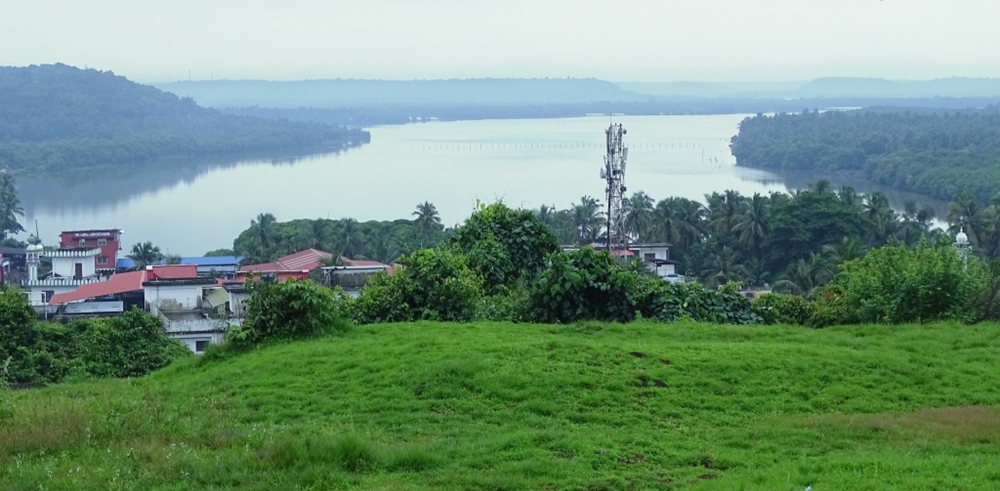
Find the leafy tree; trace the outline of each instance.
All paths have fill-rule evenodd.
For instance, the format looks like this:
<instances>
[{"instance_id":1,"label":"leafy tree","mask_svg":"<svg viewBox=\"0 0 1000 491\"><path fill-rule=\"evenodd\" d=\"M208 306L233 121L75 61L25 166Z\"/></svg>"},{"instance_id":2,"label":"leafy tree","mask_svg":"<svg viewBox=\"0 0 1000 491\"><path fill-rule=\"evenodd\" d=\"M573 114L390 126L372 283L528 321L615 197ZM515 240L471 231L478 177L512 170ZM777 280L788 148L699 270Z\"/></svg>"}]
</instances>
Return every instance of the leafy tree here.
<instances>
[{"instance_id":1,"label":"leafy tree","mask_svg":"<svg viewBox=\"0 0 1000 491\"><path fill-rule=\"evenodd\" d=\"M547 258L560 250L559 241L550 228L546 226L529 210L513 210L500 202L479 208L461 227L456 230L450 241L466 255L470 267L484 280L484 286L488 292L495 293L502 287L513 287L518 282L532 278L545 267Z\"/></svg>"},{"instance_id":2,"label":"leafy tree","mask_svg":"<svg viewBox=\"0 0 1000 491\"><path fill-rule=\"evenodd\" d=\"M635 315L635 302L633 295L640 277L627 270L606 251L597 252L588 246L574 251L563 252L552 257L551 264L532 285L529 297L529 309L531 318L537 322L568 323L587 319L624 322L632 320Z\"/></svg>"},{"instance_id":3,"label":"leafy tree","mask_svg":"<svg viewBox=\"0 0 1000 491\"><path fill-rule=\"evenodd\" d=\"M231 249L220 248L204 253L204 257L227 257L236 255L235 251Z\"/></svg>"},{"instance_id":4,"label":"leafy tree","mask_svg":"<svg viewBox=\"0 0 1000 491\"><path fill-rule=\"evenodd\" d=\"M386 322L404 322L424 319L461 322L473 320L476 316L482 297L481 281L466 264L465 257L448 249L424 249L400 258L400 265L392 275L382 272L370 279L355 301L353 310L356 322L363 324Z\"/></svg>"},{"instance_id":5,"label":"leafy tree","mask_svg":"<svg viewBox=\"0 0 1000 491\"><path fill-rule=\"evenodd\" d=\"M128 257L134 261L137 269L145 269L147 265L155 264L161 261L164 257L159 247L154 246L151 242L147 241L134 244Z\"/></svg>"}]
</instances>

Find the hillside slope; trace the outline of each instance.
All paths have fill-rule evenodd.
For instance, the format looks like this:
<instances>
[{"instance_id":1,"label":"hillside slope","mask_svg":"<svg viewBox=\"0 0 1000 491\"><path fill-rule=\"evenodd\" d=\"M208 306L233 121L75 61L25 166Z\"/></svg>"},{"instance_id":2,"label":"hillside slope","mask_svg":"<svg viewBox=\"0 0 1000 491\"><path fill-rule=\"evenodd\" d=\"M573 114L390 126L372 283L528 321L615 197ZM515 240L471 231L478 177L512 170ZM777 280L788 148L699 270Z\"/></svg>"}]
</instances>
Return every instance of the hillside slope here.
<instances>
[{"instance_id":1,"label":"hillside slope","mask_svg":"<svg viewBox=\"0 0 1000 491\"><path fill-rule=\"evenodd\" d=\"M1000 388L994 383L1000 373L1000 325L874 326L817 330L783 327L724 327L689 324L656 324L551 326L494 324L458 325L421 323L362 327L344 336L278 346L220 361L185 360L144 379L82 383L14 393L14 417L0 424L0 480L7 489L507 489L748 489L759 490L908 489L996 489L1000 482Z\"/></svg>"},{"instance_id":2,"label":"hillside slope","mask_svg":"<svg viewBox=\"0 0 1000 491\"><path fill-rule=\"evenodd\" d=\"M58 64L17 68L0 66L0 166L23 171L57 170L95 166L131 164L160 158L305 147L337 148L369 140L366 132L312 123L295 123L229 115L196 105L191 99L183 99L150 86L139 85L113 73Z\"/></svg>"}]
</instances>

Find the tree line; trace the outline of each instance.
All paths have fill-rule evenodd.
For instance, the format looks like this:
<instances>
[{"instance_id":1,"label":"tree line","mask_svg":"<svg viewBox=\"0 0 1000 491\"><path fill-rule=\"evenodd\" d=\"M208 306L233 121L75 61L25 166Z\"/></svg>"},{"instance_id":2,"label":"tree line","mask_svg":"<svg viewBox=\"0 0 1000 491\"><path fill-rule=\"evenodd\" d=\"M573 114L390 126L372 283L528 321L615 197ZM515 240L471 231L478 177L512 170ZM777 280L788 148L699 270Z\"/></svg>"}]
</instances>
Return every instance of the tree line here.
<instances>
[{"instance_id":1,"label":"tree line","mask_svg":"<svg viewBox=\"0 0 1000 491\"><path fill-rule=\"evenodd\" d=\"M967 192L980 201L990 201L1000 190L1000 106L992 105L983 109L958 111L893 109L821 112L808 110L795 114L780 113L772 116L758 114L741 122L738 134L731 139L731 149L739 165L770 169L805 170L862 177L882 185L913 191L949 200L961 192Z\"/></svg>"}]
</instances>

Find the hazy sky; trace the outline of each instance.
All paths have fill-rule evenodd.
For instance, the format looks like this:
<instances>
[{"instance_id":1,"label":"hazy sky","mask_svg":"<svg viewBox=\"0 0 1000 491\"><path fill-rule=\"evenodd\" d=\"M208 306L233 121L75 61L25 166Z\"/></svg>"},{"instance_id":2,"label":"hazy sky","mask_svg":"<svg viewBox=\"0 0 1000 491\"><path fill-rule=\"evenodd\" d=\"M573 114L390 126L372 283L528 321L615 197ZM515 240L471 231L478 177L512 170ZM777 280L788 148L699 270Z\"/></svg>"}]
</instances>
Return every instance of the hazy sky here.
<instances>
[{"instance_id":1,"label":"hazy sky","mask_svg":"<svg viewBox=\"0 0 1000 491\"><path fill-rule=\"evenodd\" d=\"M0 65L23 65L58 62L109 70L139 81L154 82L193 79L415 78L518 77L594 77L618 81L729 80L799 80L825 76L866 76L892 78L930 78L952 76L1000 77L1000 0L349 0L0 0Z\"/></svg>"}]
</instances>

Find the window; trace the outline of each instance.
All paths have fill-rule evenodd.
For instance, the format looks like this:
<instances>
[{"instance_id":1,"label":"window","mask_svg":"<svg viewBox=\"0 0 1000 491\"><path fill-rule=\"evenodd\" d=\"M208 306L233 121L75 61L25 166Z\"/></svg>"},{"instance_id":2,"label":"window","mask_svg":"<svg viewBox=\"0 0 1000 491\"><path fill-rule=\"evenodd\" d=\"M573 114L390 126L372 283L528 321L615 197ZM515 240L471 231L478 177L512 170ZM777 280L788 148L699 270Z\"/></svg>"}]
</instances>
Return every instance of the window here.
<instances>
[{"instance_id":1,"label":"window","mask_svg":"<svg viewBox=\"0 0 1000 491\"><path fill-rule=\"evenodd\" d=\"M203 353L205 349L206 349L209 342L210 341L204 340L199 340L195 342L195 352L198 353Z\"/></svg>"},{"instance_id":2,"label":"window","mask_svg":"<svg viewBox=\"0 0 1000 491\"><path fill-rule=\"evenodd\" d=\"M644 255L644 259L648 262L653 262L656 258L656 257L655 253L645 253Z\"/></svg>"},{"instance_id":3,"label":"window","mask_svg":"<svg viewBox=\"0 0 1000 491\"><path fill-rule=\"evenodd\" d=\"M106 256L99 256L97 259L97 263L100 264L107 264L108 262L108 257Z\"/></svg>"},{"instance_id":4,"label":"window","mask_svg":"<svg viewBox=\"0 0 1000 491\"><path fill-rule=\"evenodd\" d=\"M103 238L101 238L97 240L98 247L99 246L103 246L107 245L107 239Z\"/></svg>"},{"instance_id":5,"label":"window","mask_svg":"<svg viewBox=\"0 0 1000 491\"><path fill-rule=\"evenodd\" d=\"M86 239L79 239L79 245L80 247L84 247L86 244Z\"/></svg>"}]
</instances>

